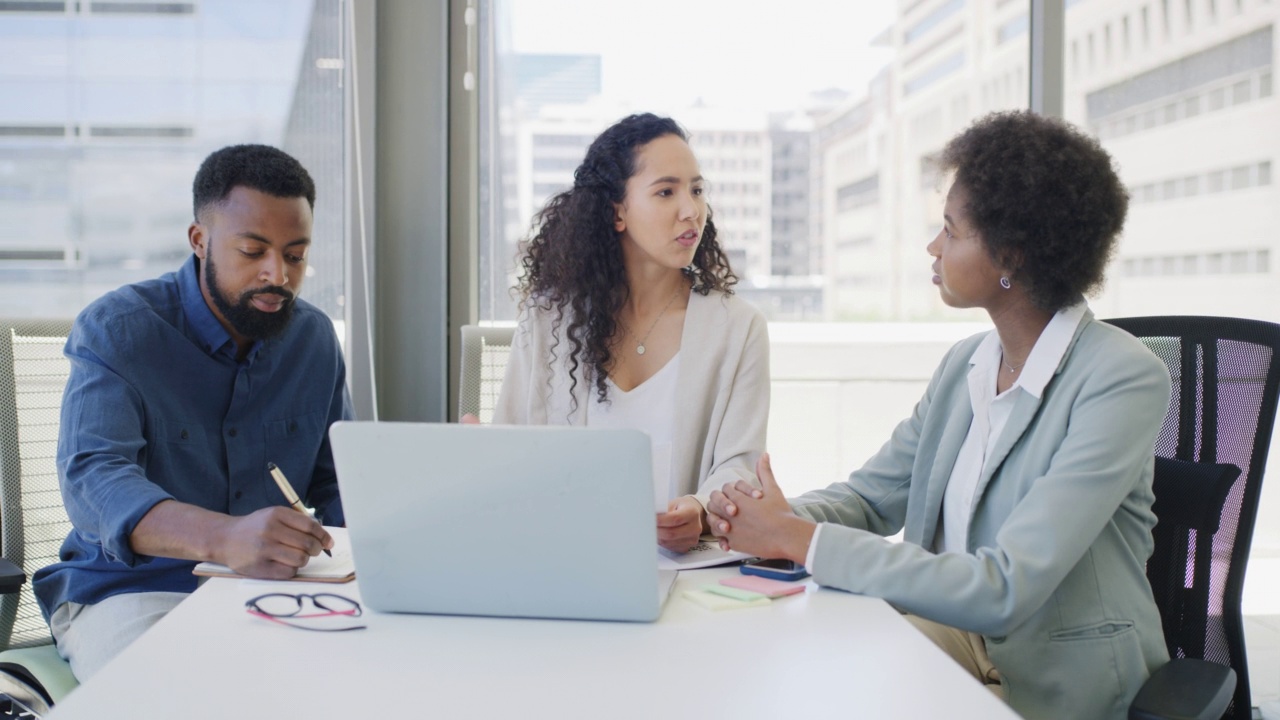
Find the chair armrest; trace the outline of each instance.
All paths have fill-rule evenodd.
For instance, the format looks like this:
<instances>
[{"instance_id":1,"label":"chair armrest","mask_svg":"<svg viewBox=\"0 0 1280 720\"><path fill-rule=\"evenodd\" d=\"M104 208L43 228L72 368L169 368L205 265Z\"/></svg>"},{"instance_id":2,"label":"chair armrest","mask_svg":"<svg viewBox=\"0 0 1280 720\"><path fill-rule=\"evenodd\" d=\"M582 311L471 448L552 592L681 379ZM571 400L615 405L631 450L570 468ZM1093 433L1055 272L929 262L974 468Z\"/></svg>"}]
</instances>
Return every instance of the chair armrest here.
<instances>
[{"instance_id":1,"label":"chair armrest","mask_svg":"<svg viewBox=\"0 0 1280 720\"><path fill-rule=\"evenodd\" d=\"M1143 685L1129 708L1128 720L1219 720L1225 712L1233 697L1237 680L1235 672L1228 666L1197 659L1178 658L1171 661L1156 671Z\"/></svg>"},{"instance_id":2,"label":"chair armrest","mask_svg":"<svg viewBox=\"0 0 1280 720\"><path fill-rule=\"evenodd\" d=\"M7 559L0 558L0 594L12 594L17 593L26 582L27 578L23 570Z\"/></svg>"},{"instance_id":3,"label":"chair armrest","mask_svg":"<svg viewBox=\"0 0 1280 720\"><path fill-rule=\"evenodd\" d=\"M21 590L22 585L27 582L27 574L11 562L0 556L0 594L12 594Z\"/></svg>"}]
</instances>

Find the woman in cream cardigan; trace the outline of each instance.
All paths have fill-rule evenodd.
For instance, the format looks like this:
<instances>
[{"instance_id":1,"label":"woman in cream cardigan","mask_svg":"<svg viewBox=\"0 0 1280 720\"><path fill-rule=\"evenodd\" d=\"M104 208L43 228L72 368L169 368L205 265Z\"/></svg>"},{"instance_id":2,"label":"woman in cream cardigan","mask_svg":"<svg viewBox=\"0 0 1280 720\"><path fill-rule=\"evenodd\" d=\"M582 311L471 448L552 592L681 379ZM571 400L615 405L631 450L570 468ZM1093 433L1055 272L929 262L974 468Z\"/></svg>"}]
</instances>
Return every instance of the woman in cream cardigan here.
<instances>
[{"instance_id":1,"label":"woman in cream cardigan","mask_svg":"<svg viewBox=\"0 0 1280 720\"><path fill-rule=\"evenodd\" d=\"M733 480L755 484L754 464L765 446L769 398L768 341L766 323L760 312L731 293L736 279L719 244L705 194L705 182L682 129L671 119L644 114L626 117L596 137L574 174L574 187L553 197L535 219L534 231L521 260L522 311L493 422L501 424L550 424L641 429L650 435L657 488L666 488L667 510L657 514L659 544L674 552L688 551L706 529L705 504L710 490Z\"/></svg>"},{"instance_id":2,"label":"woman in cream cardigan","mask_svg":"<svg viewBox=\"0 0 1280 720\"><path fill-rule=\"evenodd\" d=\"M909 619L1026 719L1121 720L1146 677L1168 659L1159 616L1143 568L1153 549L1153 446L1170 400L1170 379L1165 364L1134 337L1093 317L1081 296L1099 285L1126 215L1127 195L1105 151L1092 139L1060 121L1021 111L987 116L951 141L942 153L943 165L955 172L940 233L927 246L936 287L947 306L985 309L995 329L960 342L944 358L911 416L899 424L883 448L844 482L785 501L764 458L759 467L763 490L740 484L712 492L710 524L734 549L803 563L821 585L884 598L909 614ZM883 539L904 530L901 544Z\"/></svg>"}]
</instances>

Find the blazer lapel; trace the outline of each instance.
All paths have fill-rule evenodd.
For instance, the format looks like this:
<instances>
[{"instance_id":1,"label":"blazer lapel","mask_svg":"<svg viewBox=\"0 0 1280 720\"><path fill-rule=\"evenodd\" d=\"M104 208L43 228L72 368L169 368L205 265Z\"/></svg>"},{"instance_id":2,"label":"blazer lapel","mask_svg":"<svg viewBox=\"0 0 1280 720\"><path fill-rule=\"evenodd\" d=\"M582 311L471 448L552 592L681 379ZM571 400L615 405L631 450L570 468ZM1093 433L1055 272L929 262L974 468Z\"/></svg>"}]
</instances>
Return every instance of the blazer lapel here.
<instances>
[{"instance_id":1,"label":"blazer lapel","mask_svg":"<svg viewBox=\"0 0 1280 720\"><path fill-rule=\"evenodd\" d=\"M1024 391L1019 396L1005 426L985 463L976 488L971 513L977 508L988 484L1013 447L1021 438L1034 418L1042 400Z\"/></svg>"},{"instance_id":2,"label":"blazer lapel","mask_svg":"<svg viewBox=\"0 0 1280 720\"><path fill-rule=\"evenodd\" d=\"M952 390L957 396L949 401L952 408L933 458L929 475L920 527L922 532L918 538L905 537L906 540L916 542L927 549L932 549L935 542L943 499L955 463L973 420L972 405L967 392L967 373L959 377L959 388L953 385ZM933 402L947 402L938 397ZM957 392L961 387L964 392Z\"/></svg>"},{"instance_id":3,"label":"blazer lapel","mask_svg":"<svg viewBox=\"0 0 1280 720\"><path fill-rule=\"evenodd\" d=\"M1086 309L1054 371L1053 376L1041 391L1041 397L1036 397L1024 391L1020 394L1003 431L986 462L976 490L972 508L975 513L987 486L1013 447L1021 438L1036 415L1044 395L1048 393L1054 379L1062 372L1078 341L1083 330L1094 318L1093 312Z\"/></svg>"}]
</instances>

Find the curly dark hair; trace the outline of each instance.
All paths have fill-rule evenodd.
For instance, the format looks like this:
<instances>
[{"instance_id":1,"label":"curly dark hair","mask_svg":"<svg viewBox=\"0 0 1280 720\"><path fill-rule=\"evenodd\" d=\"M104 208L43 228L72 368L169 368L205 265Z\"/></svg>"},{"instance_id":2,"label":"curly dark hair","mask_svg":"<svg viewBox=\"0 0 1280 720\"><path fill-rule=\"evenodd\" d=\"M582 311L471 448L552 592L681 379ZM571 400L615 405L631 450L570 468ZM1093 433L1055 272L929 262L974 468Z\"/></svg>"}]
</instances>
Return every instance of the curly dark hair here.
<instances>
[{"instance_id":1,"label":"curly dark hair","mask_svg":"<svg viewBox=\"0 0 1280 720\"><path fill-rule=\"evenodd\" d=\"M617 317L630 294L618 232L615 228L615 205L624 201L627 180L636 172L636 157L643 147L655 139L672 134L687 142L689 137L674 120L646 113L629 115L608 128L591 143L581 164L575 170L573 187L552 197L534 218L530 239L524 244L518 289L525 303L557 313L553 326L553 351L558 345L566 307L572 310L566 333L570 346L571 393L576 386L579 368L588 367L600 403L607 399L606 379L613 356L608 344L618 331ZM729 294L737 280L717 239L717 234L709 206L705 226L691 265L684 270L695 292L705 295L714 290Z\"/></svg>"},{"instance_id":2,"label":"curly dark hair","mask_svg":"<svg viewBox=\"0 0 1280 720\"><path fill-rule=\"evenodd\" d=\"M210 154L202 163L193 182L193 210L197 221L203 209L210 205L222 203L235 187L242 186L276 197L285 198L305 197L313 210L315 199L315 184L306 169L293 157L274 147L257 144L241 144L222 148Z\"/></svg>"},{"instance_id":3,"label":"curly dark hair","mask_svg":"<svg viewBox=\"0 0 1280 720\"><path fill-rule=\"evenodd\" d=\"M1032 303L1039 308L1054 313L1101 287L1105 268L1113 253L1128 210L1129 196L1108 153L1096 141L1064 121L1024 111L996 112L981 118L947 144L940 157L943 170L955 170L955 182L968 193L967 212L993 260L1010 270L1010 279L1024 287Z\"/></svg>"}]
</instances>

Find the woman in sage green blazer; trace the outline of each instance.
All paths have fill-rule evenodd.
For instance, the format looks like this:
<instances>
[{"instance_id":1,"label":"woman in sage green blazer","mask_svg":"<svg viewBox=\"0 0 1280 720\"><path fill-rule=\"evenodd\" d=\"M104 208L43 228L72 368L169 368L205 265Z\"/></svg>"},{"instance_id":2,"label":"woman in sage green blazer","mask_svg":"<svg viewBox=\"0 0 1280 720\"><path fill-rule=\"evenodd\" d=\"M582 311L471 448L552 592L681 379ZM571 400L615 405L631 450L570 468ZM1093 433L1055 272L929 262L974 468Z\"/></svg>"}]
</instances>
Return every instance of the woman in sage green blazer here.
<instances>
[{"instance_id":1,"label":"woman in sage green blazer","mask_svg":"<svg viewBox=\"0 0 1280 720\"><path fill-rule=\"evenodd\" d=\"M1100 284L1125 216L1128 198L1107 154L1095 141L1058 120L1017 111L984 117L948 144L941 160L956 175L946 201L943 230L929 243L934 283L947 306L986 309L996 329L960 342L948 352L916 407L876 455L841 483L785 501L764 458L757 469L763 489L731 483L712 493L707 516L714 532L733 549L805 563L819 584L887 599L1026 718L1119 719L1149 673L1168 660L1159 618L1143 568L1152 550L1153 444L1169 403L1170 381L1165 365L1129 334L1096 320L1081 298ZM902 544L883 538L905 530Z\"/></svg>"}]
</instances>

